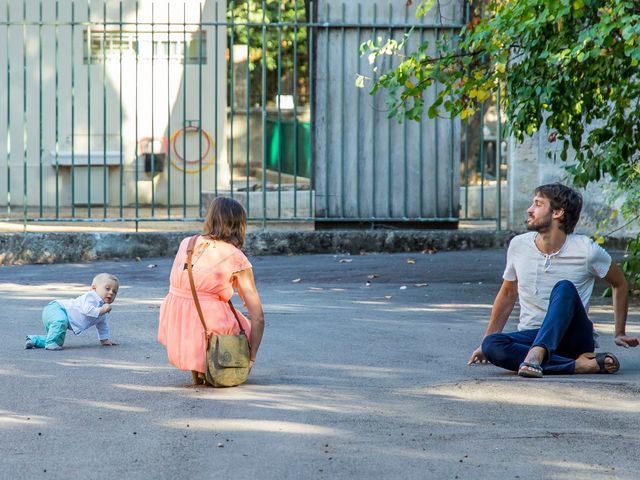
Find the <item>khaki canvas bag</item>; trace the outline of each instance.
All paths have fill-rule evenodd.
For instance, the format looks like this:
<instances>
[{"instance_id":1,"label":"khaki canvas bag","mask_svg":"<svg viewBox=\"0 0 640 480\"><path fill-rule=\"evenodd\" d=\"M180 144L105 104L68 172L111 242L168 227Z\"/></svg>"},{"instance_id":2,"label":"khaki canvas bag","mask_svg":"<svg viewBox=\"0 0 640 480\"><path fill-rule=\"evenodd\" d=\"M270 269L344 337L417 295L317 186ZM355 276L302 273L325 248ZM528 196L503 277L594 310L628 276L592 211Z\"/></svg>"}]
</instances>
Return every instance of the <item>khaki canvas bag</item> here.
<instances>
[{"instance_id":1,"label":"khaki canvas bag","mask_svg":"<svg viewBox=\"0 0 640 480\"><path fill-rule=\"evenodd\" d=\"M229 299L228 303L240 328L240 333L236 335L214 335L208 332L200 304L198 298L192 271L192 259L194 247L198 236L196 235L190 238L187 249L187 267L193 298L203 327L207 342L206 365L205 376L207 383L215 387L228 387L240 385L246 381L249 375L250 368L250 347L247 337L236 310Z\"/></svg>"}]
</instances>

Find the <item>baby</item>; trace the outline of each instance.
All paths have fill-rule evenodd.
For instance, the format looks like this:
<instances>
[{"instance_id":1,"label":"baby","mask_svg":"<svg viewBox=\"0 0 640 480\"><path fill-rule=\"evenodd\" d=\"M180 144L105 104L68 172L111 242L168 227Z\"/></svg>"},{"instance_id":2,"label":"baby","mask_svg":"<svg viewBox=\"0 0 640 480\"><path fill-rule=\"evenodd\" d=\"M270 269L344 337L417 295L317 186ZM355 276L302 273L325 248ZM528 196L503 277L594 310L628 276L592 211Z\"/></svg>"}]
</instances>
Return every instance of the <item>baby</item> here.
<instances>
[{"instance_id":1,"label":"baby","mask_svg":"<svg viewBox=\"0 0 640 480\"><path fill-rule=\"evenodd\" d=\"M76 298L52 301L43 309L42 320L47 335L30 335L26 337L25 349L44 348L48 350L61 350L64 342L67 329L72 330L76 336L93 326L97 327L99 340L103 346L117 345L109 339L109 329L107 320L108 314L111 310L111 306L117 295L119 284L117 277L108 273L100 273L94 277L90 291Z\"/></svg>"}]
</instances>

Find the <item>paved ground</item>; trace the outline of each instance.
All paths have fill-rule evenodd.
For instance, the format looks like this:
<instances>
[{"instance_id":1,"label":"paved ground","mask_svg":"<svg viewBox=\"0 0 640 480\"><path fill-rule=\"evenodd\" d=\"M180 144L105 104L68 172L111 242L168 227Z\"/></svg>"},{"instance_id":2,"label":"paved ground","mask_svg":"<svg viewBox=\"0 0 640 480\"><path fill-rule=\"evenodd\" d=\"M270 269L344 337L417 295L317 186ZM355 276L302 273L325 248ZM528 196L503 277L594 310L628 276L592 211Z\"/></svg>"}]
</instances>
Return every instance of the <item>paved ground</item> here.
<instances>
[{"instance_id":1,"label":"paved ground","mask_svg":"<svg viewBox=\"0 0 640 480\"><path fill-rule=\"evenodd\" d=\"M0 478L173 479L177 478L256 479L529 479L636 479L640 416L640 352L613 347L611 311L607 301L596 297L592 315L600 328L604 349L615 349L624 367L620 374L524 380L491 366L466 367L466 360L482 335L503 267L504 250L416 254L269 256L252 258L266 311L267 331L250 383L230 390L191 387L190 374L172 369L155 338L159 305L167 287L171 259L9 267L0 267L0 293L2 300L0 360ZM122 286L112 314L111 331L119 347L100 347L93 331L69 339L61 352L23 350L24 335L41 331L40 310L48 300L80 294L97 271L109 271L121 277ZM640 307L633 307L630 332L640 333Z\"/></svg>"}]
</instances>

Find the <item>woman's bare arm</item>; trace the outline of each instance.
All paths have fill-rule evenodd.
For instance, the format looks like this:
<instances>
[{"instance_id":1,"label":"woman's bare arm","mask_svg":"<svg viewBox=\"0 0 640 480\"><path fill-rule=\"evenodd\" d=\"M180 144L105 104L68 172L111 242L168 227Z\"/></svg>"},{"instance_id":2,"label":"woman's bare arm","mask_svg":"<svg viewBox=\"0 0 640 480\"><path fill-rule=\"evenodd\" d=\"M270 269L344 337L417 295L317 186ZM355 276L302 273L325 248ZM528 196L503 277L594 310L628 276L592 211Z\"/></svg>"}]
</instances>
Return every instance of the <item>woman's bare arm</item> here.
<instances>
[{"instance_id":1,"label":"woman's bare arm","mask_svg":"<svg viewBox=\"0 0 640 480\"><path fill-rule=\"evenodd\" d=\"M234 274L233 282L238 291L238 293L247 309L250 318L251 326L251 338L249 339L251 347L251 361L255 361L256 355L260 345L264 329L264 314L260 298L256 287L252 269L248 268Z\"/></svg>"}]
</instances>

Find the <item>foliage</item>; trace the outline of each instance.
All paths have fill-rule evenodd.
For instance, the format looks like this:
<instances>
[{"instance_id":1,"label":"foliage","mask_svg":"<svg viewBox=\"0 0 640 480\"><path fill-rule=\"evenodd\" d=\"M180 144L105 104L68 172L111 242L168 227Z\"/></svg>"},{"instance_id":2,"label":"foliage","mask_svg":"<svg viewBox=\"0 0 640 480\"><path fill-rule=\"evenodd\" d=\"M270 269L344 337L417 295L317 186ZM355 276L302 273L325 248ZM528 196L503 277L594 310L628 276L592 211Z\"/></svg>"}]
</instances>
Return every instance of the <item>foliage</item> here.
<instances>
[{"instance_id":1,"label":"foliage","mask_svg":"<svg viewBox=\"0 0 640 480\"><path fill-rule=\"evenodd\" d=\"M640 68L640 3L636 0L487 0L483 2L484 11L461 29L459 37L442 40L432 45L425 43L415 51L404 53L404 43L377 39L362 46L373 66L380 55L402 55L398 66L378 77L371 92L386 88L389 94L390 115L419 120L425 107L429 116L446 115L467 118L501 85L501 101L511 133L519 142L544 126L549 130L549 142L559 141L560 158L568 163L567 169L577 187L606 178L615 186L617 195L626 197L620 212L628 219L633 219L640 210ZM623 266L634 288L640 288L640 236L629 244L630 259ZM439 90L434 102L425 106L424 91L434 84L439 84ZM424 0L419 4L421 16L438 1Z\"/></svg>"},{"instance_id":2,"label":"foliage","mask_svg":"<svg viewBox=\"0 0 640 480\"><path fill-rule=\"evenodd\" d=\"M298 93L305 93L308 76L307 43L307 9L305 0L237 0L228 2L227 15L227 22L239 24L233 27L233 45L249 45L249 61L248 65L252 94L257 97L252 100L260 101L262 86L262 62L265 61L266 71L267 95L270 100L278 93L289 94L293 91L292 87L282 84L283 79L293 81L294 75L298 81ZM278 92L278 77L281 84L281 92Z\"/></svg>"}]
</instances>

